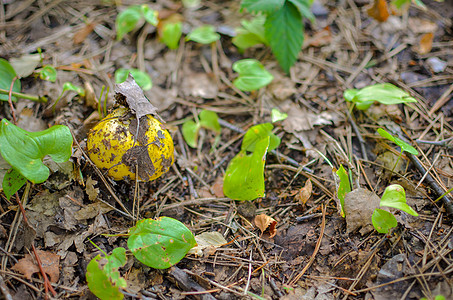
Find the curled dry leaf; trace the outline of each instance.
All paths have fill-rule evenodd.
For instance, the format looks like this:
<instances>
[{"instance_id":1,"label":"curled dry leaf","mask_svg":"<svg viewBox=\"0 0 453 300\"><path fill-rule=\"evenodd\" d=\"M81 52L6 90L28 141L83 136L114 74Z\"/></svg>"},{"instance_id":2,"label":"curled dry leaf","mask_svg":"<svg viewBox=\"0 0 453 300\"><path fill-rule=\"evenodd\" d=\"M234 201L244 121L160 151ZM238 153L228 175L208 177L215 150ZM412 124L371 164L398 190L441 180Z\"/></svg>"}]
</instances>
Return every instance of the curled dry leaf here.
<instances>
[{"instance_id":1,"label":"curled dry leaf","mask_svg":"<svg viewBox=\"0 0 453 300\"><path fill-rule=\"evenodd\" d=\"M59 264L60 256L56 254L47 251L37 250L37 253L41 261L41 264L44 271L50 277L50 281L54 283L58 282L60 273L59 268ZM32 274L40 272L39 267L36 263L35 257L27 253L24 258L20 259L12 268L14 270L24 275L27 279L31 280Z\"/></svg>"},{"instance_id":2,"label":"curled dry leaf","mask_svg":"<svg viewBox=\"0 0 453 300\"><path fill-rule=\"evenodd\" d=\"M260 214L255 217L255 225L260 229L262 233L264 233L268 227L269 229L270 238L272 238L276 235L277 231L276 227L277 221L271 217L268 216L264 214Z\"/></svg>"},{"instance_id":3,"label":"curled dry leaf","mask_svg":"<svg viewBox=\"0 0 453 300\"><path fill-rule=\"evenodd\" d=\"M215 231L211 232L205 232L195 236L195 238L197 245L189 250L188 254L193 254L201 257L204 253L206 257L207 256L214 254L217 248L228 243L221 233Z\"/></svg>"},{"instance_id":4,"label":"curled dry leaf","mask_svg":"<svg viewBox=\"0 0 453 300\"><path fill-rule=\"evenodd\" d=\"M296 199L298 199L299 203L303 205L308 201L312 194L312 183L310 179L308 179L305 184L305 186L300 189L296 196Z\"/></svg>"},{"instance_id":5,"label":"curled dry leaf","mask_svg":"<svg viewBox=\"0 0 453 300\"><path fill-rule=\"evenodd\" d=\"M386 0L374 0L373 6L368 9L367 11L368 15L380 22L385 22L389 16L389 11L388 7L387 2Z\"/></svg>"},{"instance_id":6,"label":"curled dry leaf","mask_svg":"<svg viewBox=\"0 0 453 300\"><path fill-rule=\"evenodd\" d=\"M421 55L429 53L431 51L433 42L433 38L434 36L432 32L427 33L423 34L418 45L414 49L417 53L421 54Z\"/></svg>"}]
</instances>

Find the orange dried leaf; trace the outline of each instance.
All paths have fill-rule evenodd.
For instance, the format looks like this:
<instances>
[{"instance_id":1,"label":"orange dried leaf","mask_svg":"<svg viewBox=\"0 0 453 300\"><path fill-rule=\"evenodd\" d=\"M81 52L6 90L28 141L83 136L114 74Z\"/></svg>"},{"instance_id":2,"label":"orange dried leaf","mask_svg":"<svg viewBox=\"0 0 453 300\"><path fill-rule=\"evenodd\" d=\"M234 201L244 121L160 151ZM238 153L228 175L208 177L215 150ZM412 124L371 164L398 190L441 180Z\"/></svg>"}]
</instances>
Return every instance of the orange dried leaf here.
<instances>
[{"instance_id":1,"label":"orange dried leaf","mask_svg":"<svg viewBox=\"0 0 453 300\"><path fill-rule=\"evenodd\" d=\"M80 30L75 33L73 37L73 43L76 45L82 43L87 37L94 29L96 25L95 23L90 23L88 24Z\"/></svg>"},{"instance_id":2,"label":"orange dried leaf","mask_svg":"<svg viewBox=\"0 0 453 300\"><path fill-rule=\"evenodd\" d=\"M420 40L419 47L418 45L417 52L420 54L426 54L430 52L432 48L433 38L434 36L432 32L428 33L423 34Z\"/></svg>"},{"instance_id":3,"label":"orange dried leaf","mask_svg":"<svg viewBox=\"0 0 453 300\"><path fill-rule=\"evenodd\" d=\"M41 261L42 267L45 273L50 276L50 281L54 283L58 282L60 273L59 268L59 264L60 256L56 254L47 251L37 250L37 253ZM27 279L31 279L32 275L40 272L39 268L36 262L35 257L27 253L24 258L20 259L12 268L14 270L24 275Z\"/></svg>"},{"instance_id":4,"label":"orange dried leaf","mask_svg":"<svg viewBox=\"0 0 453 300\"><path fill-rule=\"evenodd\" d=\"M388 6L386 0L375 0L372 7L370 7L367 11L368 15L380 22L382 22L386 21L389 16L389 11Z\"/></svg>"},{"instance_id":5,"label":"orange dried leaf","mask_svg":"<svg viewBox=\"0 0 453 300\"><path fill-rule=\"evenodd\" d=\"M312 183L310 179L308 179L305 184L305 186L301 188L296 196L296 197L303 206L307 201L308 201L312 194Z\"/></svg>"},{"instance_id":6,"label":"orange dried leaf","mask_svg":"<svg viewBox=\"0 0 453 300\"><path fill-rule=\"evenodd\" d=\"M275 236L277 232L276 227L277 221L271 217L268 216L264 214L260 214L255 217L255 225L260 229L262 233L269 227L269 231L270 237L271 238Z\"/></svg>"}]
</instances>

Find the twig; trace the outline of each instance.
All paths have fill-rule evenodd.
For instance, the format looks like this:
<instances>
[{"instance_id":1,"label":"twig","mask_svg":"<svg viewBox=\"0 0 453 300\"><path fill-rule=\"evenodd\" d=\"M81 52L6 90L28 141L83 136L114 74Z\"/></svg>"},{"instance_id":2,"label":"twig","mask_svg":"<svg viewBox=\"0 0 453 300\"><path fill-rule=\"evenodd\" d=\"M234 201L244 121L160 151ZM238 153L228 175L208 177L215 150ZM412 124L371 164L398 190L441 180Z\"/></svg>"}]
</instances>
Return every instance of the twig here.
<instances>
[{"instance_id":1,"label":"twig","mask_svg":"<svg viewBox=\"0 0 453 300\"><path fill-rule=\"evenodd\" d=\"M4 281L3 276L0 275L0 289L2 294L5 298L5 300L13 300L13 298L10 293Z\"/></svg>"},{"instance_id":2,"label":"twig","mask_svg":"<svg viewBox=\"0 0 453 300\"><path fill-rule=\"evenodd\" d=\"M8 92L8 101L11 111L11 112L13 119L14 124L17 125L17 119L15 114L15 110L13 105L12 102L12 92L14 84L17 78L17 76L15 76L12 80L9 91Z\"/></svg>"},{"instance_id":3,"label":"twig","mask_svg":"<svg viewBox=\"0 0 453 300\"><path fill-rule=\"evenodd\" d=\"M325 219L326 215L326 205L322 205L322 218L320 234L313 253L310 258L309 262L307 264L302 270L290 283L290 285L295 285L299 280L305 273L314 261L317 254L320 248L322 239L323 237L326 223Z\"/></svg>"},{"instance_id":4,"label":"twig","mask_svg":"<svg viewBox=\"0 0 453 300\"><path fill-rule=\"evenodd\" d=\"M202 291L206 291L205 289L189 277L188 274L192 275L196 275L195 274L187 270L182 270L179 268L175 266L173 266L170 270L169 274L173 277L181 288L185 291L192 291L194 290L199 292ZM208 294L202 294L197 297L198 298L204 300L215 300L215 299L212 295Z\"/></svg>"}]
</instances>

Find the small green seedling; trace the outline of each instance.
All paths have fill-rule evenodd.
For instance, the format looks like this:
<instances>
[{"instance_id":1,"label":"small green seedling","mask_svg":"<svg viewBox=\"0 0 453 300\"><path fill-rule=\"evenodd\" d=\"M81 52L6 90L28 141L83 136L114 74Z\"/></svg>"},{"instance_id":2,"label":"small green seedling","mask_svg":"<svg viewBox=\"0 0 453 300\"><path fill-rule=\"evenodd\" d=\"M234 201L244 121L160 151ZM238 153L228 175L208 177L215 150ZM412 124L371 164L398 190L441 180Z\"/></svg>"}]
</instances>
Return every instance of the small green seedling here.
<instances>
[{"instance_id":1,"label":"small green seedling","mask_svg":"<svg viewBox=\"0 0 453 300\"><path fill-rule=\"evenodd\" d=\"M255 16L251 21L243 20L241 22L242 27L236 29L236 36L232 39L232 43L238 48L241 53L246 49L254 46L259 44L263 44L269 47L269 44L265 36L265 31L264 24L266 19L264 15Z\"/></svg>"},{"instance_id":2,"label":"small green seedling","mask_svg":"<svg viewBox=\"0 0 453 300\"><path fill-rule=\"evenodd\" d=\"M132 253L139 261L148 266L157 269L165 269L170 267L179 262L188 252L192 248L197 245L194 237L190 230L182 223L177 220L167 217L162 217L156 220L148 219L139 221L134 227L130 229L127 244Z\"/></svg>"},{"instance_id":3,"label":"small green seedling","mask_svg":"<svg viewBox=\"0 0 453 300\"><path fill-rule=\"evenodd\" d=\"M397 184L392 184L385 189L384 193L381 198L380 203L380 207L390 207L398 209L407 213L414 216L419 216L411 207L406 204L406 196L405 191L403 187ZM397 227L397 221L393 214L378 208L374 212L372 216L372 221L373 225L378 232L387 234L391 228Z\"/></svg>"},{"instance_id":4,"label":"small green seedling","mask_svg":"<svg viewBox=\"0 0 453 300\"><path fill-rule=\"evenodd\" d=\"M50 172L48 168L43 164L42 159L48 154L55 162L60 163L68 161L72 153L72 145L73 139L70 131L67 126L57 125L43 131L37 132L28 132L3 119L0 124L0 152L6 162L10 164L13 170L3 178L3 187L6 196L10 196L23 186L25 182L24 177L34 183L43 183L49 176Z\"/></svg>"},{"instance_id":5,"label":"small green seedling","mask_svg":"<svg viewBox=\"0 0 453 300\"><path fill-rule=\"evenodd\" d=\"M130 229L127 244L134 257L147 266L157 269L166 269L178 263L193 247L197 246L195 238L189 229L181 222L172 218L166 217L161 217L156 220L150 219L140 220L135 226ZM123 295L120 290L127 288L127 283L125 279L121 277L118 268L125 265L126 261L126 250L121 247L113 249L112 254L109 256L104 253L104 259L99 255L92 259L88 265L87 270L86 277L89 289L98 297L102 300L115 299L123 299Z\"/></svg>"},{"instance_id":6,"label":"small green seedling","mask_svg":"<svg viewBox=\"0 0 453 300\"><path fill-rule=\"evenodd\" d=\"M178 48L181 36L182 36L182 23L180 22L165 22L162 28L160 37L160 41L164 43L168 48L174 50Z\"/></svg>"},{"instance_id":7,"label":"small green seedling","mask_svg":"<svg viewBox=\"0 0 453 300\"><path fill-rule=\"evenodd\" d=\"M117 84L122 83L127 80L129 73L134 77L134 79L139 86L144 90L150 90L152 87L152 80L150 76L146 73L134 68L127 69L125 68L120 68L115 71L115 81Z\"/></svg>"},{"instance_id":8,"label":"small green seedling","mask_svg":"<svg viewBox=\"0 0 453 300\"><path fill-rule=\"evenodd\" d=\"M80 97L85 97L86 92L84 88L76 86L70 82L65 82L63 85L62 93L60 95L56 100L52 107L52 111L55 112L56 107L58 103L63 96L65 92L69 91L73 91L77 93Z\"/></svg>"},{"instance_id":9,"label":"small green seedling","mask_svg":"<svg viewBox=\"0 0 453 300\"><path fill-rule=\"evenodd\" d=\"M265 123L251 127L246 133L242 143L241 150L230 162L228 166L224 177L223 188L224 194L228 197L235 200L245 200L249 201L264 196L265 187L264 182L264 169L267 152L276 149L280 143L280 139L276 135L272 133L273 125L269 123Z\"/></svg>"},{"instance_id":10,"label":"small green seedling","mask_svg":"<svg viewBox=\"0 0 453 300\"><path fill-rule=\"evenodd\" d=\"M125 10L118 14L116 21L117 40L121 40L125 35L133 30L137 27L142 25L144 21L149 23L154 26L157 26L158 22L158 12L149 8L149 6L145 4L141 5L134 5L129 7Z\"/></svg>"},{"instance_id":11,"label":"small green seedling","mask_svg":"<svg viewBox=\"0 0 453 300\"><path fill-rule=\"evenodd\" d=\"M344 208L344 200L347 193L351 192L351 187L348 175L342 164L340 167L336 172L340 180L337 191L337 196L340 202L340 212L342 217L345 217Z\"/></svg>"},{"instance_id":12,"label":"small green seedling","mask_svg":"<svg viewBox=\"0 0 453 300\"><path fill-rule=\"evenodd\" d=\"M422 1L418 0L393 0L392 2L391 0L391 5L395 6L397 9L401 9L405 7L409 7L412 2L421 8L426 8L425 4Z\"/></svg>"},{"instance_id":13,"label":"small green seedling","mask_svg":"<svg viewBox=\"0 0 453 300\"><path fill-rule=\"evenodd\" d=\"M35 73L38 74L39 78L43 80L46 80L51 82L55 82L57 78L57 72L55 68L53 66L49 65L46 65L41 68L36 70Z\"/></svg>"},{"instance_id":14,"label":"small green seedling","mask_svg":"<svg viewBox=\"0 0 453 300\"><path fill-rule=\"evenodd\" d=\"M283 113L278 110L279 109L273 108L271 111L271 119L272 123L274 123L285 120L288 116L288 114L287 113Z\"/></svg>"},{"instance_id":15,"label":"small green seedling","mask_svg":"<svg viewBox=\"0 0 453 300\"><path fill-rule=\"evenodd\" d=\"M441 295L440 293L438 296L437 294L434 298L434 300L446 300L445 296ZM425 297L421 297L423 298L420 298L420 300L429 300Z\"/></svg>"},{"instance_id":16,"label":"small green seedling","mask_svg":"<svg viewBox=\"0 0 453 300\"><path fill-rule=\"evenodd\" d=\"M124 297L120 290L127 287L127 282L120 274L118 269L126 264L126 250L121 247L113 249L111 256L104 253L104 257L98 255L90 261L87 267L86 278L88 286L92 293L102 300L107 299L123 299Z\"/></svg>"},{"instance_id":17,"label":"small green seedling","mask_svg":"<svg viewBox=\"0 0 453 300\"><path fill-rule=\"evenodd\" d=\"M233 82L234 86L243 91L251 91L256 90L269 84L274 78L272 74L267 71L264 67L258 60L254 59L244 59L235 62L232 67L235 72L239 73L239 76Z\"/></svg>"},{"instance_id":18,"label":"small green seedling","mask_svg":"<svg viewBox=\"0 0 453 300\"><path fill-rule=\"evenodd\" d=\"M197 28L196 28L192 31L186 36L186 41L193 41L202 44L210 44L215 42L220 39L220 35L216 32L214 27L211 25L204 25Z\"/></svg>"},{"instance_id":19,"label":"small green seedling","mask_svg":"<svg viewBox=\"0 0 453 300\"><path fill-rule=\"evenodd\" d=\"M16 72L14 69L8 61L2 58L0 58L0 89L4 90L9 91L11 87L11 84L16 76ZM12 91L15 92L19 93L21 90L21 84L19 79L16 79L13 85ZM0 94L0 100L3 101L8 101L8 95L2 94ZM11 101L16 101L17 97L11 97Z\"/></svg>"},{"instance_id":20,"label":"small green seedling","mask_svg":"<svg viewBox=\"0 0 453 300\"><path fill-rule=\"evenodd\" d=\"M304 30L303 17L310 19L313 23L314 17L310 10L313 0L288 0L262 1L242 0L241 5L241 9L245 9L252 13L261 13L265 15L266 19L264 23L264 31L265 37L280 65L286 73L289 73L289 69L296 61L304 40Z\"/></svg>"},{"instance_id":21,"label":"small green seedling","mask_svg":"<svg viewBox=\"0 0 453 300\"><path fill-rule=\"evenodd\" d=\"M413 147L397 137L394 136L389 133L380 127L377 131L381 136L393 142L399 146L401 150L397 160L391 171L392 173L402 156L403 151L410 153L414 155L418 155L418 151Z\"/></svg>"},{"instance_id":22,"label":"small green seedling","mask_svg":"<svg viewBox=\"0 0 453 300\"><path fill-rule=\"evenodd\" d=\"M215 112L206 110L202 110L199 115L199 123L192 120L188 120L183 123L182 128L182 133L185 140L188 145L193 148L197 148L198 140L198 133L201 128L205 128L213 131L218 134L222 131L219 123L217 114Z\"/></svg>"},{"instance_id":23,"label":"small green seedling","mask_svg":"<svg viewBox=\"0 0 453 300\"><path fill-rule=\"evenodd\" d=\"M360 89L349 89L344 92L343 96L345 100L354 103L358 110L365 110L369 108L375 101L383 104L388 105L406 103L417 102L417 100L404 91L390 83L385 83L383 84L377 84L373 85Z\"/></svg>"}]
</instances>

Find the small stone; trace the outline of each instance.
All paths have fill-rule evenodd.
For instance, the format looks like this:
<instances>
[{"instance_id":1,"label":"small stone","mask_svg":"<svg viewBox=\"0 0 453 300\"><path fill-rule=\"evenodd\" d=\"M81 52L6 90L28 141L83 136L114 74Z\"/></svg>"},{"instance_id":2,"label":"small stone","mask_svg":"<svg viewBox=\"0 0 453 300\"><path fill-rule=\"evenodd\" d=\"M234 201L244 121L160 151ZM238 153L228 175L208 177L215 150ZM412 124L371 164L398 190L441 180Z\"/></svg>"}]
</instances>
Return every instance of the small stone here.
<instances>
[{"instance_id":1,"label":"small stone","mask_svg":"<svg viewBox=\"0 0 453 300\"><path fill-rule=\"evenodd\" d=\"M448 63L442 60L437 57L431 57L426 61L434 73L438 73L443 72L446 68Z\"/></svg>"}]
</instances>

